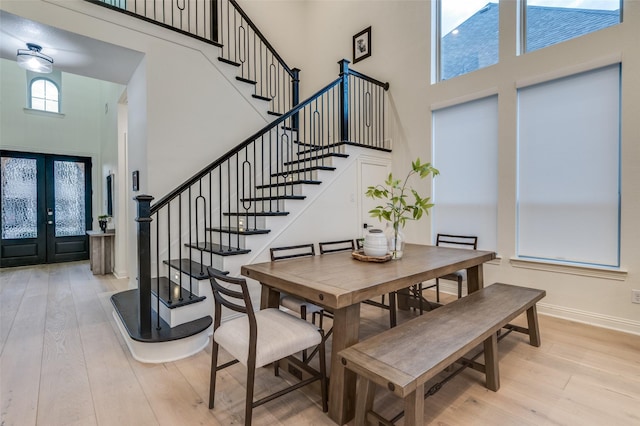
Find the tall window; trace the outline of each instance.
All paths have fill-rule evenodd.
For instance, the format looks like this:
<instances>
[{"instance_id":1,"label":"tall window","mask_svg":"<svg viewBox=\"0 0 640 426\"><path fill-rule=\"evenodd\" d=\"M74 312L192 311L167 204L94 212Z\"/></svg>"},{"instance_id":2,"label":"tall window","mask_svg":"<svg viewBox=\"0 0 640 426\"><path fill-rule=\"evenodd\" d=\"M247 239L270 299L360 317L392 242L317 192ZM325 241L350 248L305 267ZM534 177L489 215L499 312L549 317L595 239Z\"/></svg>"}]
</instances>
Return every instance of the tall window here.
<instances>
[{"instance_id":1,"label":"tall window","mask_svg":"<svg viewBox=\"0 0 640 426\"><path fill-rule=\"evenodd\" d=\"M498 2L489 2L485 0L437 0L435 3L436 53L437 72L436 81L445 80L477 70L498 63L499 6Z\"/></svg>"},{"instance_id":2,"label":"tall window","mask_svg":"<svg viewBox=\"0 0 640 426\"><path fill-rule=\"evenodd\" d=\"M44 111L60 113L59 104L60 106L59 91L58 86L51 80L43 78L36 78L31 81L30 86L30 108Z\"/></svg>"},{"instance_id":3,"label":"tall window","mask_svg":"<svg viewBox=\"0 0 640 426\"><path fill-rule=\"evenodd\" d=\"M619 266L620 166L620 64L524 88L518 89L518 167L517 256L614 267Z\"/></svg>"},{"instance_id":4,"label":"tall window","mask_svg":"<svg viewBox=\"0 0 640 426\"><path fill-rule=\"evenodd\" d=\"M433 164L442 173L434 179L434 207L432 211L434 235L438 233L474 235L478 236L478 244L481 249L497 250L497 186L498 132L498 96L492 96L487 98L433 111Z\"/></svg>"},{"instance_id":5,"label":"tall window","mask_svg":"<svg viewBox=\"0 0 640 426\"><path fill-rule=\"evenodd\" d=\"M586 0L578 1L556 0L524 0L524 45L523 52L529 52L605 28L621 22L621 0Z\"/></svg>"}]
</instances>

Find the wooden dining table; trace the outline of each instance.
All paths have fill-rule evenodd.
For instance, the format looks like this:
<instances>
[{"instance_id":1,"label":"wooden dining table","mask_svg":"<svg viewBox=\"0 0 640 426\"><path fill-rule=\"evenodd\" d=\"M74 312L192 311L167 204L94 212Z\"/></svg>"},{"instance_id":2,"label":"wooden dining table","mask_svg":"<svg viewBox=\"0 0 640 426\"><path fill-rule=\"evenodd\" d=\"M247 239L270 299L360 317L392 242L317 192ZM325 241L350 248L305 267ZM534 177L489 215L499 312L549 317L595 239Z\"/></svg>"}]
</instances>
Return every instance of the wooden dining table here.
<instances>
[{"instance_id":1,"label":"wooden dining table","mask_svg":"<svg viewBox=\"0 0 640 426\"><path fill-rule=\"evenodd\" d=\"M385 262L368 262L356 260L348 251L287 260L244 265L241 269L242 275L260 282L262 286L261 308L279 307L279 292L285 292L308 300L333 312L333 330L329 390L329 417L342 426L354 417L356 376L341 364L338 354L341 350L357 343L359 339L360 309L361 302L460 270L466 269L468 292L473 292L483 287L483 263L496 258L495 252L410 244L406 244L402 259Z\"/></svg>"}]
</instances>

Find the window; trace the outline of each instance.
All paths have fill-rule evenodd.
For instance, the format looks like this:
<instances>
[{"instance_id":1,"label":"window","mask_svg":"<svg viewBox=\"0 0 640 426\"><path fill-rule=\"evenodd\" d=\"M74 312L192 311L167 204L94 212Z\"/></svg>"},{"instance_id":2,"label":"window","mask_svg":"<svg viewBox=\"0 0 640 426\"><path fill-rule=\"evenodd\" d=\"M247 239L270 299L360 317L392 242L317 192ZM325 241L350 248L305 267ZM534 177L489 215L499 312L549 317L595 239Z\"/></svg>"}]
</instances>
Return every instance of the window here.
<instances>
[{"instance_id":1,"label":"window","mask_svg":"<svg viewBox=\"0 0 640 426\"><path fill-rule=\"evenodd\" d=\"M524 45L523 52L529 52L596 31L617 24L621 22L621 0L586 0L571 2L564 0L524 0L524 6Z\"/></svg>"},{"instance_id":2,"label":"window","mask_svg":"<svg viewBox=\"0 0 640 426\"><path fill-rule=\"evenodd\" d=\"M437 69L436 81L446 80L461 75L498 63L499 7L498 2L489 3L485 0L439 0L435 2L435 8L436 48L435 46Z\"/></svg>"},{"instance_id":3,"label":"window","mask_svg":"<svg viewBox=\"0 0 640 426\"><path fill-rule=\"evenodd\" d=\"M524 88L518 89L518 172L517 195L517 255L521 257L615 267L619 266L620 166L620 64Z\"/></svg>"},{"instance_id":4,"label":"window","mask_svg":"<svg viewBox=\"0 0 640 426\"><path fill-rule=\"evenodd\" d=\"M51 80L43 78L37 78L30 81L30 108L45 111L58 113L60 112L59 103L59 93L58 86Z\"/></svg>"},{"instance_id":5,"label":"window","mask_svg":"<svg viewBox=\"0 0 640 426\"><path fill-rule=\"evenodd\" d=\"M497 250L497 197L498 121L498 96L492 96L485 98L433 111L433 164L441 173L434 180L434 206L432 210L434 236L438 233L477 235L480 249Z\"/></svg>"}]
</instances>

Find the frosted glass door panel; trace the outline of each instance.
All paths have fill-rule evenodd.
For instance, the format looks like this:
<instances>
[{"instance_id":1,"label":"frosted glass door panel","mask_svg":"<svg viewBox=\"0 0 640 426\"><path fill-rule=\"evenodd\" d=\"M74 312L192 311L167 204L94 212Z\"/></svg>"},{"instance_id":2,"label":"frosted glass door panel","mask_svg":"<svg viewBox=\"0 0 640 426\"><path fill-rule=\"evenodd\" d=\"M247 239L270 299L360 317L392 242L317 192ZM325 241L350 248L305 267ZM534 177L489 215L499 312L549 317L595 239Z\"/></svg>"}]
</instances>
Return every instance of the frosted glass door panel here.
<instances>
[{"instance_id":1,"label":"frosted glass door panel","mask_svg":"<svg viewBox=\"0 0 640 426\"><path fill-rule=\"evenodd\" d=\"M37 169L37 159L3 157L1 160L2 182L2 239L24 239L37 237L37 204L38 200Z\"/></svg>"},{"instance_id":2,"label":"frosted glass door panel","mask_svg":"<svg viewBox=\"0 0 640 426\"><path fill-rule=\"evenodd\" d=\"M85 173L84 164L80 162L60 161L54 161L55 199L55 237L84 235L86 231L85 215Z\"/></svg>"}]
</instances>

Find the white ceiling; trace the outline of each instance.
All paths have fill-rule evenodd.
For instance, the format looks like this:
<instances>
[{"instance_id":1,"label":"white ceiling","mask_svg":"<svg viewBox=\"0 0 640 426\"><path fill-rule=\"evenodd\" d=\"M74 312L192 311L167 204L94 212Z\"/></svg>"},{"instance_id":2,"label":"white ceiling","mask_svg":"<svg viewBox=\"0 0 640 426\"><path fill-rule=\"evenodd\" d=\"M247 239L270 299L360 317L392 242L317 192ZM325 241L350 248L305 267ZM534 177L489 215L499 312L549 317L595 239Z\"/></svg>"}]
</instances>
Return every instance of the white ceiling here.
<instances>
[{"instance_id":1,"label":"white ceiling","mask_svg":"<svg viewBox=\"0 0 640 426\"><path fill-rule=\"evenodd\" d=\"M10 60L15 61L17 49L26 49L26 42L34 43L42 46L42 53L52 57L54 61L53 68L61 71L116 83L126 85L143 57L143 53L83 36L26 19L0 10L0 57Z\"/></svg>"}]
</instances>

